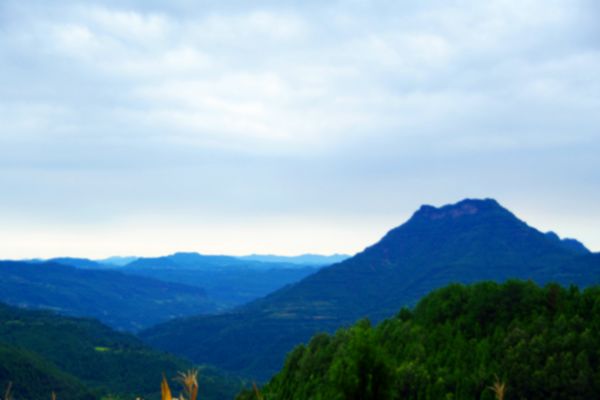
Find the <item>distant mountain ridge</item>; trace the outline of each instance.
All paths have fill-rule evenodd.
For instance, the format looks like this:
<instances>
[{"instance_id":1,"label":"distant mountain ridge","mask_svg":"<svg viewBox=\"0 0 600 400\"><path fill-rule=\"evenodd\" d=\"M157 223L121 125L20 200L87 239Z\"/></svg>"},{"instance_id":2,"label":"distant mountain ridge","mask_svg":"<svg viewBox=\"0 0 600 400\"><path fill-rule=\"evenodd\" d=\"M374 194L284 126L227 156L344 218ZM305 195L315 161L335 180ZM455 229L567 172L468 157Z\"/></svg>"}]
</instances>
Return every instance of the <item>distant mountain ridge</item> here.
<instances>
[{"instance_id":1,"label":"distant mountain ridge","mask_svg":"<svg viewBox=\"0 0 600 400\"><path fill-rule=\"evenodd\" d=\"M176 267L199 268L237 266L250 266L256 268L292 268L297 265L302 266L324 266L343 261L351 256L344 254L323 255L310 253L303 254L296 256L283 256L271 254L253 254L245 256L213 255L202 254L195 252L179 252L169 255L156 257L114 256L102 259L93 259L78 257L57 257L46 259L19 260L34 263L53 262L80 268L101 269L119 268L127 266L133 268L144 267Z\"/></svg>"},{"instance_id":2,"label":"distant mountain ridge","mask_svg":"<svg viewBox=\"0 0 600 400\"><path fill-rule=\"evenodd\" d=\"M99 262L92 260L84 258L66 257L56 257L58 258L53 258L46 261L46 262L50 262L58 264L70 266L79 268L98 269L106 268L106 266Z\"/></svg>"},{"instance_id":3,"label":"distant mountain ridge","mask_svg":"<svg viewBox=\"0 0 600 400\"><path fill-rule=\"evenodd\" d=\"M30 308L51 309L66 315L94 317L116 329L135 331L175 317L196 314L200 312L213 312L218 309L207 297L203 289L182 284L165 282L151 278L128 275L117 271L80 268L49 262L28 263L24 262L0 261L0 301L13 305Z\"/></svg>"},{"instance_id":4,"label":"distant mountain ridge","mask_svg":"<svg viewBox=\"0 0 600 400\"><path fill-rule=\"evenodd\" d=\"M256 299L301 279L317 271L320 266L309 264L302 264L287 262L249 260L230 256L214 255L205 255L189 252L180 252L168 256L149 258L140 258L131 263L120 268L120 271L128 274L146 276L165 281L197 286L205 290L210 299L216 302L221 309L234 307Z\"/></svg>"},{"instance_id":5,"label":"distant mountain ridge","mask_svg":"<svg viewBox=\"0 0 600 400\"><path fill-rule=\"evenodd\" d=\"M47 260L36 259L25 262L42 265L46 261L90 271L99 270L108 270L117 271L132 276L140 276L164 282L184 285L201 289L207 296L207 303L211 304L205 312L215 312L238 306L266 295L288 284L294 283L316 271L326 260L333 261L339 256L308 255L296 257L260 256L264 260L258 260L222 255L206 255L193 252L179 252L170 255L157 257L112 257L100 260L72 257L59 257ZM93 317L98 314L88 314Z\"/></svg>"},{"instance_id":6,"label":"distant mountain ridge","mask_svg":"<svg viewBox=\"0 0 600 400\"><path fill-rule=\"evenodd\" d=\"M378 242L351 258L323 269L297 283L224 315L189 318L171 321L146 330L140 334L149 344L204 362L261 379L267 378L281 367L285 354L297 344L307 340L317 331L331 331L365 317L377 321L395 314L402 306L413 305L428 292L453 282L470 283L484 280L503 281L511 278L530 279L541 284L552 281L567 285L572 283L583 287L600 282L600 255L584 251L530 227L492 199L467 199L455 204L441 207L423 206L404 224L390 231Z\"/></svg>"},{"instance_id":7,"label":"distant mountain ridge","mask_svg":"<svg viewBox=\"0 0 600 400\"><path fill-rule=\"evenodd\" d=\"M321 265L319 266L329 265L343 261L346 259L351 257L350 255L342 254L323 255L307 253L302 255L294 256L263 255L259 254L254 254L246 256L236 257L243 260L266 262L287 263L305 265Z\"/></svg>"},{"instance_id":8,"label":"distant mountain ridge","mask_svg":"<svg viewBox=\"0 0 600 400\"><path fill-rule=\"evenodd\" d=\"M138 259L140 257L130 256L114 256L106 258L95 260L96 262L106 266L122 267Z\"/></svg>"},{"instance_id":9,"label":"distant mountain ridge","mask_svg":"<svg viewBox=\"0 0 600 400\"><path fill-rule=\"evenodd\" d=\"M193 252L179 252L171 255L156 257L141 257L125 266L130 270L137 269L181 269L207 269L222 268L239 264L241 261L234 257L221 255L204 255Z\"/></svg>"},{"instance_id":10,"label":"distant mountain ridge","mask_svg":"<svg viewBox=\"0 0 600 400\"><path fill-rule=\"evenodd\" d=\"M264 269L272 269L279 268L283 269L300 268L306 266L320 266L329 265L344 260L350 256L338 254L327 256L312 254L306 254L298 256L259 255L241 256L215 255L207 255L194 252L178 252L170 255L157 257L140 257L130 263L123 266L130 270L143 268L148 269L184 269L209 270L229 268Z\"/></svg>"}]
</instances>

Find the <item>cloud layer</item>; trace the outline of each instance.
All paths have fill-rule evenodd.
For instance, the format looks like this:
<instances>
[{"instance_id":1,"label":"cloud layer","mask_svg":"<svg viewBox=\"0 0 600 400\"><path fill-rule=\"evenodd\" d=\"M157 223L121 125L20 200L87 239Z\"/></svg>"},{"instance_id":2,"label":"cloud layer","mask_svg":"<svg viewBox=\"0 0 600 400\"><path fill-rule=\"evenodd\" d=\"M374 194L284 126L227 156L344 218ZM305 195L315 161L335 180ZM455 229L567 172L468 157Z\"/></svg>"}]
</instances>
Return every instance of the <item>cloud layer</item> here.
<instances>
[{"instance_id":1,"label":"cloud layer","mask_svg":"<svg viewBox=\"0 0 600 400\"><path fill-rule=\"evenodd\" d=\"M121 244L129 237L132 253L163 253L184 247L209 252L248 252L357 251L408 216L421 203L443 204L468 196L495 197L534 225L579 238L599 251L600 235L591 227L600 225L600 112L600 28L598 3L592 0L456 1L429 1L406 4L387 1L291 2L242 2L140 1L54 2L6 0L0 4L0 214L0 257L65 254L102 255L128 251Z\"/></svg>"}]
</instances>

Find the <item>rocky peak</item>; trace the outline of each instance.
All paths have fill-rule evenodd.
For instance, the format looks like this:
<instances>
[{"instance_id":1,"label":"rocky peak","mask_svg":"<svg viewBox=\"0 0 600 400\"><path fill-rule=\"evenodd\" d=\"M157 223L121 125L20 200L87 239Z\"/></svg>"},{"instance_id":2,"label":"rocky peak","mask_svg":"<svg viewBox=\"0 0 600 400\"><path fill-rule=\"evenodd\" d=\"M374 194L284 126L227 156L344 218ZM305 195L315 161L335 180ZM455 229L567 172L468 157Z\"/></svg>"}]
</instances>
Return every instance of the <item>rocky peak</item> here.
<instances>
[{"instance_id":1,"label":"rocky peak","mask_svg":"<svg viewBox=\"0 0 600 400\"><path fill-rule=\"evenodd\" d=\"M505 210L500 206L496 200L492 199L465 199L455 204L447 205L439 208L429 205L424 205L415 213L414 217L432 220L437 220L447 218L456 219L468 215L472 215L484 212L499 211Z\"/></svg>"}]
</instances>

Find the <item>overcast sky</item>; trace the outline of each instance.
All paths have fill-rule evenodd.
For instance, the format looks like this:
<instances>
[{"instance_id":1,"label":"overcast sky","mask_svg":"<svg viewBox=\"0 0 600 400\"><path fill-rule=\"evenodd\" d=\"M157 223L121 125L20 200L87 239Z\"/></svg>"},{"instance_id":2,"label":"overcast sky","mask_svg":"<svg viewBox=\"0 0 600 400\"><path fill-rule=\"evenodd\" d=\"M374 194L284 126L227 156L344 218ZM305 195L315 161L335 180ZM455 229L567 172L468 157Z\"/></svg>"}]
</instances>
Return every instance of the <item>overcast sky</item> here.
<instances>
[{"instance_id":1,"label":"overcast sky","mask_svg":"<svg viewBox=\"0 0 600 400\"><path fill-rule=\"evenodd\" d=\"M597 0L349 1L50 1L0 0L0 258L46 257L64 255L99 257L118 254L155 255L182 250L209 253L353 253L376 241L388 230L404 222L422 203L441 205L469 197L493 197L531 225L577 239L600 252L600 4Z\"/></svg>"}]
</instances>

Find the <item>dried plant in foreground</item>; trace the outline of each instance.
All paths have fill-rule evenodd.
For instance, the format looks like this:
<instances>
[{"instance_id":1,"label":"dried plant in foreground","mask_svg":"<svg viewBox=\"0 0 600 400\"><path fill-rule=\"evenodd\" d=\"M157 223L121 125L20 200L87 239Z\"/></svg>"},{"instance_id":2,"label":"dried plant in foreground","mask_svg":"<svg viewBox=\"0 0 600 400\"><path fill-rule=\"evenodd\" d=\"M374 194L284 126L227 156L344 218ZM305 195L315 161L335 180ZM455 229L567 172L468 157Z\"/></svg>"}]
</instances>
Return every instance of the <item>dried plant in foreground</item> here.
<instances>
[{"instance_id":1,"label":"dried plant in foreground","mask_svg":"<svg viewBox=\"0 0 600 400\"><path fill-rule=\"evenodd\" d=\"M493 385L488 388L493 391L495 394L497 400L504 400L505 395L506 391L506 383L500 381L497 375L495 376L496 380Z\"/></svg>"},{"instance_id":2,"label":"dried plant in foreground","mask_svg":"<svg viewBox=\"0 0 600 400\"><path fill-rule=\"evenodd\" d=\"M168 383L164 374L163 373L163 378L161 384L161 399L164 400L172 400L172 396Z\"/></svg>"},{"instance_id":3,"label":"dried plant in foreground","mask_svg":"<svg viewBox=\"0 0 600 400\"><path fill-rule=\"evenodd\" d=\"M4 395L3 400L12 400L12 383L13 382L9 381Z\"/></svg>"},{"instance_id":4,"label":"dried plant in foreground","mask_svg":"<svg viewBox=\"0 0 600 400\"><path fill-rule=\"evenodd\" d=\"M192 369L185 372L180 372L178 379L182 384L186 393L188 400L197 400L198 392L198 383L197 378L198 370Z\"/></svg>"},{"instance_id":5,"label":"dried plant in foreground","mask_svg":"<svg viewBox=\"0 0 600 400\"><path fill-rule=\"evenodd\" d=\"M258 400L264 400L264 397L259 390L255 382L253 382L253 388L255 395L257 399Z\"/></svg>"}]
</instances>

